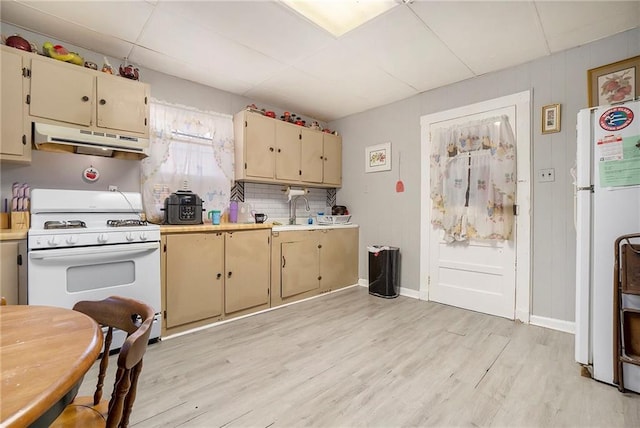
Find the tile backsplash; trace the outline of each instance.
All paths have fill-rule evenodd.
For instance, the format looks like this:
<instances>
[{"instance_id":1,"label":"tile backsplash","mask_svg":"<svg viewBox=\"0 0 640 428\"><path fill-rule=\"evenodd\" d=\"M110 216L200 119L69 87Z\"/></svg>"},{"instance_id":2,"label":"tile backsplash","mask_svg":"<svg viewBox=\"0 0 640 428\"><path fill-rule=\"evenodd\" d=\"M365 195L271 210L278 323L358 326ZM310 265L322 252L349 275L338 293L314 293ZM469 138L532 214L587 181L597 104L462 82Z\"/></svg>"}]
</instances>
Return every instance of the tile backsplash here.
<instances>
[{"instance_id":1,"label":"tile backsplash","mask_svg":"<svg viewBox=\"0 0 640 428\"><path fill-rule=\"evenodd\" d=\"M284 219L289 217L289 204L285 192L286 186L280 185L249 183L244 183L244 201L250 203L255 211L266 213L270 219L279 218ZM306 211L304 201L297 201L296 217L300 218L306 218L310 215L315 216L318 212L331 213L331 207L327 206L327 189L308 188L309 192L306 196L310 207L310 211ZM300 190L302 186L291 186Z\"/></svg>"}]
</instances>

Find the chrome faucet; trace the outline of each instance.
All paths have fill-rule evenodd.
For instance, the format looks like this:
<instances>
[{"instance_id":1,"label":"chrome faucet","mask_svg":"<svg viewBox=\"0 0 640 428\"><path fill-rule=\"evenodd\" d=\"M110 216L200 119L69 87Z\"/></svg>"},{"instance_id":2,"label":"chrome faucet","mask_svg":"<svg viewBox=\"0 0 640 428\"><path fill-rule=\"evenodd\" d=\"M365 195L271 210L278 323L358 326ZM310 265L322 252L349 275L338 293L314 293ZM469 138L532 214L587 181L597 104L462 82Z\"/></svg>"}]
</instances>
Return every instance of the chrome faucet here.
<instances>
[{"instance_id":1,"label":"chrome faucet","mask_svg":"<svg viewBox=\"0 0 640 428\"><path fill-rule=\"evenodd\" d=\"M310 211L309 203L307 198L304 196L296 196L290 200L289 203L290 215L289 220L289 224L291 225L295 225L296 223L296 204L299 197L303 198L305 202L306 206L306 211Z\"/></svg>"}]
</instances>

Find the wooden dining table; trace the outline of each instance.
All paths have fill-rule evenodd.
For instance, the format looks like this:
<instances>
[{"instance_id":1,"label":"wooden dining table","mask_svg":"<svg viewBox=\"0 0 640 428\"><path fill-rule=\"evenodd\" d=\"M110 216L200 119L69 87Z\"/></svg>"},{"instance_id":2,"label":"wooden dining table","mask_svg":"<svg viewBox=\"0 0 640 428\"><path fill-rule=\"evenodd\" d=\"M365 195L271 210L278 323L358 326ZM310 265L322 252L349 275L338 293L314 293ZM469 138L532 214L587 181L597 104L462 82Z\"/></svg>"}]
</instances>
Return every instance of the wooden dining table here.
<instances>
[{"instance_id":1,"label":"wooden dining table","mask_svg":"<svg viewBox=\"0 0 640 428\"><path fill-rule=\"evenodd\" d=\"M0 306L0 427L48 426L74 398L85 374L90 368L102 350L103 335L100 327L93 319L82 313L68 309L56 307L20 305Z\"/></svg>"}]
</instances>

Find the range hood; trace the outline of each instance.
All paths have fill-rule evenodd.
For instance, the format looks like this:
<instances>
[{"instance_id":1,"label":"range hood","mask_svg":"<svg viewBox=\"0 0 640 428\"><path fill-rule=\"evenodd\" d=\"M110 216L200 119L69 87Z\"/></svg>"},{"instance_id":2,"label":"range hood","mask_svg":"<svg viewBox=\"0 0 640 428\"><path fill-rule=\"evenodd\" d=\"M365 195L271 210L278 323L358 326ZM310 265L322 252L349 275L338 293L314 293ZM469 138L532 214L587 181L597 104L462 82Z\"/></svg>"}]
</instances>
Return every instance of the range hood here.
<instances>
[{"instance_id":1,"label":"range hood","mask_svg":"<svg viewBox=\"0 0 640 428\"><path fill-rule=\"evenodd\" d=\"M148 156L147 149L150 140L146 139L116 134L112 132L102 132L49 124L33 122L33 141L36 149L41 150L82 154L129 159L142 159Z\"/></svg>"}]
</instances>

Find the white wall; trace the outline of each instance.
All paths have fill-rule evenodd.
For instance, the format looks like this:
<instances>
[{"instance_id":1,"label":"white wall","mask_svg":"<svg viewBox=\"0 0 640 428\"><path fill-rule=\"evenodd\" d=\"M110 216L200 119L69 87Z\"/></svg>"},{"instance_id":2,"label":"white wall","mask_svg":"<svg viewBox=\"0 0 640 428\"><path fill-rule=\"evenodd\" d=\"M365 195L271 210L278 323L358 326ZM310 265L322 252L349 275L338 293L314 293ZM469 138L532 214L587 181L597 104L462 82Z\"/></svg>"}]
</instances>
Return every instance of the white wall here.
<instances>
[{"instance_id":1,"label":"white wall","mask_svg":"<svg viewBox=\"0 0 640 428\"><path fill-rule=\"evenodd\" d=\"M332 122L329 126L340 131L343 137L343 171L343 188L338 191L338 199L348 202L355 222L360 224L360 278L368 278L365 246L371 244L386 244L400 247L402 255L401 287L419 290L420 212L420 198L429 196L420 194L420 116L532 89L532 173L544 168L555 168L555 182L539 183L533 178L532 201L533 246L532 257L532 315L568 321L574 321L575 275L575 233L573 223L573 187L569 170L574 164L576 148L576 115L579 109L587 107L587 70L596 67L640 54L640 29L636 28L612 37L512 68L423 93L405 100ZM384 142L392 142L393 171L365 174L364 169L364 147ZM561 103L562 132L553 134L541 135L541 107L553 103ZM405 193L395 193L395 184L398 178L397 159L402 151L402 178L405 184Z\"/></svg>"}]
</instances>

